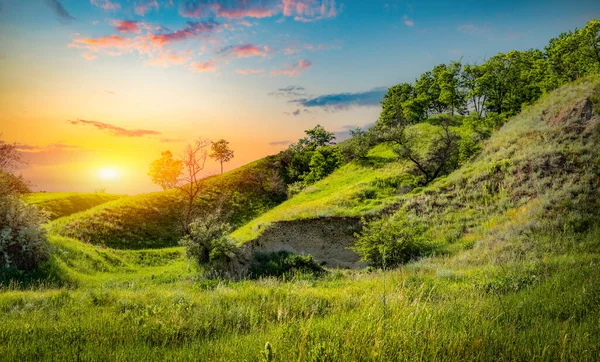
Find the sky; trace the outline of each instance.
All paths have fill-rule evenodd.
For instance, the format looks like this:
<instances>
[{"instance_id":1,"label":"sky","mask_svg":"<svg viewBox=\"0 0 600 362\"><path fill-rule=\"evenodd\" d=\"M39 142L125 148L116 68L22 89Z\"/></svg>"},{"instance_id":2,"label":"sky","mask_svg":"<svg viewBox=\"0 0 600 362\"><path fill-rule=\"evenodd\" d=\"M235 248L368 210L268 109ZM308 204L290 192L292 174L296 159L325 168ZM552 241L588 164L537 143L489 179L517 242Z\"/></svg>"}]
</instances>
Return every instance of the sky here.
<instances>
[{"instance_id":1,"label":"sky","mask_svg":"<svg viewBox=\"0 0 600 362\"><path fill-rule=\"evenodd\" d=\"M552 36L584 26L589 19L600 18L600 1L497 1L285 0L0 0L0 131L3 142L16 142L28 163L18 170L31 182L35 191L93 191L105 188L106 192L134 194L160 190L147 175L149 164L167 149L177 154L197 138L229 141L236 157L224 167L227 171L283 149L303 135L303 131L320 124L343 140L349 129L375 123L380 111L379 102L388 87L401 82L410 82L435 65L455 60L480 63L499 52L544 47ZM204 175L219 173L219 163L208 159Z\"/></svg>"}]
</instances>

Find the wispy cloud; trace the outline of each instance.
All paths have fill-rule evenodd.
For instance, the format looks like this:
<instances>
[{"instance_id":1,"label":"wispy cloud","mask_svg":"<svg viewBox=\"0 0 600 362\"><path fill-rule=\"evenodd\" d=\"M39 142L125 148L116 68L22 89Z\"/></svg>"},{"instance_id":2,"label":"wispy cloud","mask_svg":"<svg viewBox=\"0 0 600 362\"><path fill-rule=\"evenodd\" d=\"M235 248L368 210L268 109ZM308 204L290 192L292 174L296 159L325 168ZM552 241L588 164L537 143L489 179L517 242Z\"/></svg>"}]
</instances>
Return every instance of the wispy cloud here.
<instances>
[{"instance_id":1,"label":"wispy cloud","mask_svg":"<svg viewBox=\"0 0 600 362\"><path fill-rule=\"evenodd\" d=\"M287 140L284 140L280 141L274 141L269 143L270 146L285 146L291 144L292 142Z\"/></svg>"},{"instance_id":2,"label":"wispy cloud","mask_svg":"<svg viewBox=\"0 0 600 362\"><path fill-rule=\"evenodd\" d=\"M246 75L259 74L264 72L266 70L262 69L247 68L245 69L238 69L237 68L236 73L243 75Z\"/></svg>"},{"instance_id":3,"label":"wispy cloud","mask_svg":"<svg viewBox=\"0 0 600 362\"><path fill-rule=\"evenodd\" d=\"M129 137L142 137L148 135L159 135L162 133L157 131L151 130L139 129L129 130L121 127L106 123L97 121L77 119L79 120L69 121L68 122L73 125L87 125L92 126L99 130L104 131L112 135L118 136Z\"/></svg>"},{"instance_id":4,"label":"wispy cloud","mask_svg":"<svg viewBox=\"0 0 600 362\"><path fill-rule=\"evenodd\" d=\"M44 0L44 1L54 12L58 18L60 22L65 23L67 23L75 19L74 17L70 15L68 11L67 11L59 0Z\"/></svg>"},{"instance_id":5,"label":"wispy cloud","mask_svg":"<svg viewBox=\"0 0 600 362\"><path fill-rule=\"evenodd\" d=\"M210 61L200 62L193 62L190 64L190 68L195 72L215 72L217 64L215 60L208 60Z\"/></svg>"},{"instance_id":6,"label":"wispy cloud","mask_svg":"<svg viewBox=\"0 0 600 362\"><path fill-rule=\"evenodd\" d=\"M56 143L45 146L38 146L23 144L18 144L17 148L27 165L21 168L27 168L36 165L54 165L66 163L79 162L84 161L92 150L84 149L83 147L61 143Z\"/></svg>"},{"instance_id":7,"label":"wispy cloud","mask_svg":"<svg viewBox=\"0 0 600 362\"><path fill-rule=\"evenodd\" d=\"M282 69L277 69L272 71L271 74L273 76L285 75L289 77L294 77L300 74L306 69L312 66L311 62L303 59L298 62L287 67Z\"/></svg>"},{"instance_id":8,"label":"wispy cloud","mask_svg":"<svg viewBox=\"0 0 600 362\"><path fill-rule=\"evenodd\" d=\"M358 107L379 106L381 100L387 91L387 88L384 87L380 88L376 88L370 91L353 93L343 93L323 95L317 97L291 100L290 102L295 103L307 108L318 107L333 111L344 110L353 107Z\"/></svg>"},{"instance_id":9,"label":"wispy cloud","mask_svg":"<svg viewBox=\"0 0 600 362\"><path fill-rule=\"evenodd\" d=\"M296 97L303 96L307 93L305 93L305 88L301 86L291 85L284 88L280 88L276 91L268 93L270 94L268 95L279 97Z\"/></svg>"},{"instance_id":10,"label":"wispy cloud","mask_svg":"<svg viewBox=\"0 0 600 362\"><path fill-rule=\"evenodd\" d=\"M231 19L252 18L267 18L282 14L285 17L293 17L296 21L309 22L327 18L332 18L338 15L338 9L334 0L235 0L231 1L203 0L189 0L180 3L180 15L187 17L205 18L218 17Z\"/></svg>"},{"instance_id":11,"label":"wispy cloud","mask_svg":"<svg viewBox=\"0 0 600 362\"><path fill-rule=\"evenodd\" d=\"M244 58L256 56L260 56L264 57L267 56L271 49L267 46L262 46L262 47L251 44L245 44L241 45L234 45L223 48L218 53L224 56L228 56L240 58Z\"/></svg>"},{"instance_id":12,"label":"wispy cloud","mask_svg":"<svg viewBox=\"0 0 600 362\"><path fill-rule=\"evenodd\" d=\"M154 8L154 9L158 10L159 9L159 5L157 1L155 0L138 0L136 5L135 6L135 13L141 16L143 16L149 11Z\"/></svg>"},{"instance_id":13,"label":"wispy cloud","mask_svg":"<svg viewBox=\"0 0 600 362\"><path fill-rule=\"evenodd\" d=\"M96 6L105 10L117 10L121 8L121 6L119 3L110 1L111 0L91 0L91 4L92 4Z\"/></svg>"},{"instance_id":14,"label":"wispy cloud","mask_svg":"<svg viewBox=\"0 0 600 362\"><path fill-rule=\"evenodd\" d=\"M470 23L471 24L466 24L460 25L457 29L457 30L466 34L473 34L471 35L489 33L490 29L488 25L478 26L475 25Z\"/></svg>"},{"instance_id":15,"label":"wispy cloud","mask_svg":"<svg viewBox=\"0 0 600 362\"><path fill-rule=\"evenodd\" d=\"M185 40L189 38L198 36L202 34L207 34L212 32L216 30L220 27L220 24L214 21L210 20L209 21L195 22L188 22L186 27L182 29L173 32L155 35L151 33L150 38L152 43L158 46L163 46L168 43L181 41Z\"/></svg>"},{"instance_id":16,"label":"wispy cloud","mask_svg":"<svg viewBox=\"0 0 600 362\"><path fill-rule=\"evenodd\" d=\"M409 27L414 27L414 21L407 16L409 15L404 15L403 17L403 21L404 25L408 26Z\"/></svg>"},{"instance_id":17,"label":"wispy cloud","mask_svg":"<svg viewBox=\"0 0 600 362\"><path fill-rule=\"evenodd\" d=\"M118 31L122 33L140 33L143 24L138 21L126 20L112 20L111 23L116 29Z\"/></svg>"}]
</instances>

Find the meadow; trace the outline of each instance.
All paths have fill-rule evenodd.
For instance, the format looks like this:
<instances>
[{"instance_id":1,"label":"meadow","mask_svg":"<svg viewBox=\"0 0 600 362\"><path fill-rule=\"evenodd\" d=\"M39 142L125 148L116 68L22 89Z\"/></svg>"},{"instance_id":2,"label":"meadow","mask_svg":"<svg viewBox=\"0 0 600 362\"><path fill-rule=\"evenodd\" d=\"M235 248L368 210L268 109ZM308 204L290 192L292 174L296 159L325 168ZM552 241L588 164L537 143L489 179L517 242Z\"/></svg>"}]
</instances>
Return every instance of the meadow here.
<instances>
[{"instance_id":1,"label":"meadow","mask_svg":"<svg viewBox=\"0 0 600 362\"><path fill-rule=\"evenodd\" d=\"M47 226L54 257L43 267L44 278L2 280L0 295L0 354L3 360L74 360L355 361L537 360L594 361L600 356L600 224L598 116L580 117L581 101L597 98L600 79L591 76L557 90L506 123L483 144L481 152L460 169L426 186L394 193L384 180L401 178L407 163L395 159L388 148L379 145L370 152L371 162L353 161L278 206L261 204L269 210L236 231L234 235L250 235L259 223L319 216L343 215L379 217L385 230L407 229L405 222L420 214L424 224L415 229L430 246L428 255L396 268L370 269L349 270L331 269L323 276L299 273L281 278L230 280L204 277L201 268L185 257L185 249L171 242L144 246L134 234L111 246L104 236L120 229L127 236L126 220L143 220L145 230L163 230L164 213L157 213L155 203L169 192L119 199L52 221ZM370 199L356 196L370 188Z\"/></svg>"}]
</instances>

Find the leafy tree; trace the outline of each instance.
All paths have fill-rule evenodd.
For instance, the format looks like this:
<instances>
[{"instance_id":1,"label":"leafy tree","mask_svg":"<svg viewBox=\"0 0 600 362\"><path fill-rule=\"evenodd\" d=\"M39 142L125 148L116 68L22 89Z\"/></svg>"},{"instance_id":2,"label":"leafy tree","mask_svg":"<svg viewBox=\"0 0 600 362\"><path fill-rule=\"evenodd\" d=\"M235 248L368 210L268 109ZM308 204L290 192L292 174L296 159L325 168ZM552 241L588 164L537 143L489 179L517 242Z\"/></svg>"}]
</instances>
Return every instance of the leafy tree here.
<instances>
[{"instance_id":1,"label":"leafy tree","mask_svg":"<svg viewBox=\"0 0 600 362\"><path fill-rule=\"evenodd\" d=\"M485 102L486 100L486 96L481 87L481 79L484 71L483 67L476 65L470 65L465 65L461 74L461 85L466 94L467 102L467 107L471 108L480 119L483 115Z\"/></svg>"},{"instance_id":2,"label":"leafy tree","mask_svg":"<svg viewBox=\"0 0 600 362\"><path fill-rule=\"evenodd\" d=\"M309 164L310 172L303 177L304 181L309 184L321 180L330 174L342 164L342 156L338 148L333 146L328 147L323 147L318 149L313 153Z\"/></svg>"},{"instance_id":3,"label":"leafy tree","mask_svg":"<svg viewBox=\"0 0 600 362\"><path fill-rule=\"evenodd\" d=\"M221 174L223 174L223 163L229 161L234 158L234 151L229 148L229 142L223 139L219 140L211 144L212 153L208 156L220 162L221 170Z\"/></svg>"},{"instance_id":4,"label":"leafy tree","mask_svg":"<svg viewBox=\"0 0 600 362\"><path fill-rule=\"evenodd\" d=\"M320 125L318 125L313 128L305 131L305 133L307 136L299 140L298 144L302 147L307 148L314 149L325 146L335 144L335 138L334 133L326 131L324 127Z\"/></svg>"},{"instance_id":5,"label":"leafy tree","mask_svg":"<svg viewBox=\"0 0 600 362\"><path fill-rule=\"evenodd\" d=\"M161 153L161 158L158 159L152 162L148 174L154 183L160 186L165 190L173 188L177 186L179 178L183 169L183 162L180 160L174 159L171 151L165 151Z\"/></svg>"},{"instance_id":6,"label":"leafy tree","mask_svg":"<svg viewBox=\"0 0 600 362\"><path fill-rule=\"evenodd\" d=\"M417 142L424 142L420 138L413 130L406 127L399 127L387 133L385 137L387 141L395 145L394 150L400 158L408 160L414 165L424 178L426 184L443 175L453 170L458 166L459 158L459 145L460 137L450 130L449 122L442 122L441 126L442 130L432 139L429 146L425 152L419 150Z\"/></svg>"},{"instance_id":7,"label":"leafy tree","mask_svg":"<svg viewBox=\"0 0 600 362\"><path fill-rule=\"evenodd\" d=\"M389 88L381 102L382 110L378 123L378 127L385 128L395 127L405 121L403 106L403 103L415 97L415 92L413 86L408 83L402 83Z\"/></svg>"},{"instance_id":8,"label":"leafy tree","mask_svg":"<svg viewBox=\"0 0 600 362\"><path fill-rule=\"evenodd\" d=\"M365 131L358 127L350 130L351 137L352 138L338 145L340 152L343 156L345 162L349 162L355 159L362 159L366 158L368 153L370 149L373 144L373 137L371 132Z\"/></svg>"},{"instance_id":9,"label":"leafy tree","mask_svg":"<svg viewBox=\"0 0 600 362\"><path fill-rule=\"evenodd\" d=\"M462 64L459 62L451 62L450 64L440 68L438 73L433 72L437 75L436 81L439 83L440 92L439 97L439 103L443 104L446 109L450 109L450 113L453 115L456 113L463 115L466 109L466 95L461 86L461 78Z\"/></svg>"}]
</instances>

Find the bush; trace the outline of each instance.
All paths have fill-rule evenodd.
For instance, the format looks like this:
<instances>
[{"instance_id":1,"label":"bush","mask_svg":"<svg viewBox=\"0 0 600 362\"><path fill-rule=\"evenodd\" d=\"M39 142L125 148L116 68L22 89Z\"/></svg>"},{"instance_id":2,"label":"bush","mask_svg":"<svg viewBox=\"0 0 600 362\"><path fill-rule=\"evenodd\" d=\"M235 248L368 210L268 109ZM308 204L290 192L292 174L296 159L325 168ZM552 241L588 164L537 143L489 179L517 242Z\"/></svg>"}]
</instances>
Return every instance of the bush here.
<instances>
[{"instance_id":1,"label":"bush","mask_svg":"<svg viewBox=\"0 0 600 362\"><path fill-rule=\"evenodd\" d=\"M32 270L37 268L48 257L50 247L46 237L46 233L42 226L48 219L46 213L39 210L36 206L26 204L15 195L4 195L0 197L0 269Z\"/></svg>"},{"instance_id":2,"label":"bush","mask_svg":"<svg viewBox=\"0 0 600 362\"><path fill-rule=\"evenodd\" d=\"M355 234L358 239L352 249L362 256L362 260L366 262L371 266L378 268L392 268L408 262L424 255L429 251L430 247L423 239L422 235L426 228L419 219L410 216L405 212L399 212L390 217L384 217L370 222L366 222L360 234Z\"/></svg>"},{"instance_id":3,"label":"bush","mask_svg":"<svg viewBox=\"0 0 600 362\"><path fill-rule=\"evenodd\" d=\"M270 253L256 253L253 261L249 269L250 277L254 278L269 277L269 276L290 278L297 274L308 274L316 276L324 274L326 270L315 262L311 255L303 256L286 251L281 251Z\"/></svg>"},{"instance_id":4,"label":"bush","mask_svg":"<svg viewBox=\"0 0 600 362\"><path fill-rule=\"evenodd\" d=\"M303 181L297 181L287 186L287 190L288 198L291 198L299 193L306 188L307 184Z\"/></svg>"},{"instance_id":5,"label":"bush","mask_svg":"<svg viewBox=\"0 0 600 362\"><path fill-rule=\"evenodd\" d=\"M341 166L342 162L342 156L338 148L333 146L319 148L312 155L309 165L311 171L304 177L304 181L308 184L316 182L324 178Z\"/></svg>"},{"instance_id":6,"label":"bush","mask_svg":"<svg viewBox=\"0 0 600 362\"><path fill-rule=\"evenodd\" d=\"M371 147L375 144L373 136L370 132L362 131L359 127L350 131L352 138L343 142L338 145L340 152L343 157L345 162L350 162L356 159L362 159L366 158Z\"/></svg>"},{"instance_id":7,"label":"bush","mask_svg":"<svg viewBox=\"0 0 600 362\"><path fill-rule=\"evenodd\" d=\"M218 215L210 214L204 217L196 218L189 226L189 234L184 236L179 243L186 248L186 256L201 265L207 265L214 270L218 270L226 267L235 255L237 248L229 235L231 228L229 224L221 221Z\"/></svg>"}]
</instances>

